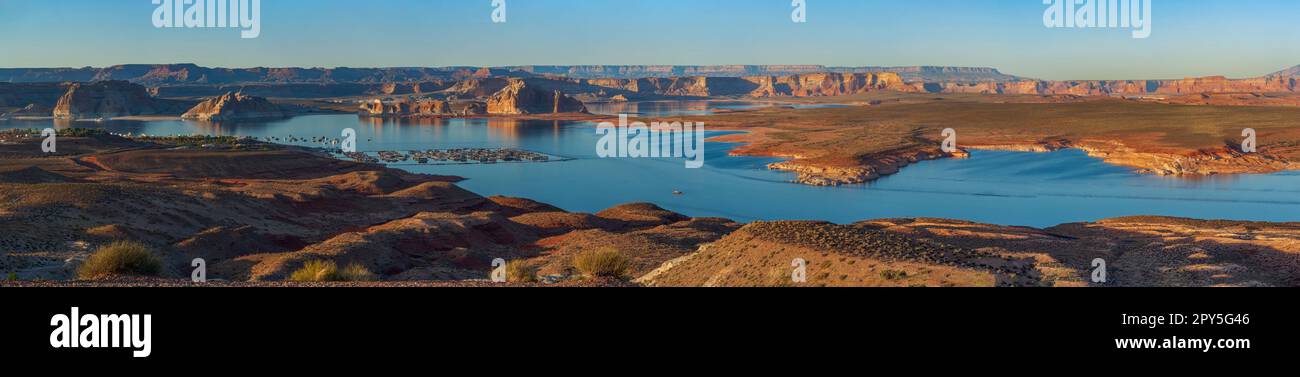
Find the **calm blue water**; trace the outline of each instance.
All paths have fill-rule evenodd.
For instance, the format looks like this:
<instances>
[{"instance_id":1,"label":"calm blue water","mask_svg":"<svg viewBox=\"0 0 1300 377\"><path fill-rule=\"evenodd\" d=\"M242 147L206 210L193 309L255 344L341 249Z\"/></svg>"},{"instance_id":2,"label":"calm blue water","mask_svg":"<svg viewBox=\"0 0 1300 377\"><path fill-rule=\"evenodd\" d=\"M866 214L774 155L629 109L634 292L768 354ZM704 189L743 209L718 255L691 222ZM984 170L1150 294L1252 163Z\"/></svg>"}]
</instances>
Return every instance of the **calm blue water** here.
<instances>
[{"instance_id":1,"label":"calm blue water","mask_svg":"<svg viewBox=\"0 0 1300 377\"><path fill-rule=\"evenodd\" d=\"M792 175L764 169L773 159L725 156L732 144L706 143L706 168L685 169L680 159L597 159L594 125L587 123L472 119L424 120L370 120L351 115L312 115L277 121L217 125L184 121L77 123L55 126L100 127L120 131L156 135L187 134L296 137L338 136L344 127L358 130L358 149L365 151L489 147L515 147L574 159L562 162L479 165L401 166L414 172L463 176L469 179L459 185L482 195L505 195L535 199L573 211L593 212L622 203L645 201L693 216L720 216L742 221L785 219L817 219L846 223L860 220L893 217L944 217L1007 225L1044 226L1130 215L1163 215L1213 219L1300 221L1300 172L1187 179L1140 175L1101 162L1075 150L1046 153L975 151L970 159L921 162L868 185L830 188L791 184ZM53 122L47 121L0 121L0 128L45 128Z\"/></svg>"}]
</instances>

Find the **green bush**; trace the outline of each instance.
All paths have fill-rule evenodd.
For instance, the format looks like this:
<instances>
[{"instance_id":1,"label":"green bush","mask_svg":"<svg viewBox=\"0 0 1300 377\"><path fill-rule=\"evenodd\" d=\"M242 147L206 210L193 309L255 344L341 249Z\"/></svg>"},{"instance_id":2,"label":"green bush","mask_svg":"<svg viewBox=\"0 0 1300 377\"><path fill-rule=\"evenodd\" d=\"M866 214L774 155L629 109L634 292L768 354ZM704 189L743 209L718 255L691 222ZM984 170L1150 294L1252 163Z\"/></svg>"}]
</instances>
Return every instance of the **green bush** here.
<instances>
[{"instance_id":1,"label":"green bush","mask_svg":"<svg viewBox=\"0 0 1300 377\"><path fill-rule=\"evenodd\" d=\"M534 283L538 281L537 274L538 268L522 260L515 260L507 263L506 268L507 277L508 281L518 283Z\"/></svg>"},{"instance_id":2,"label":"green bush","mask_svg":"<svg viewBox=\"0 0 1300 377\"><path fill-rule=\"evenodd\" d=\"M18 280L17 275L15 272L9 272L7 275L7 280L10 281L14 281Z\"/></svg>"},{"instance_id":3,"label":"green bush","mask_svg":"<svg viewBox=\"0 0 1300 377\"><path fill-rule=\"evenodd\" d=\"M615 250L609 249L596 250L584 252L576 256L574 260L574 267L585 276L590 277L605 277L620 278L624 276L630 268L630 261L627 257Z\"/></svg>"},{"instance_id":4,"label":"green bush","mask_svg":"<svg viewBox=\"0 0 1300 377\"><path fill-rule=\"evenodd\" d=\"M138 242L119 241L99 248L79 267L77 274L80 279L91 279L115 275L148 276L157 276L161 274L163 262L148 247Z\"/></svg>"},{"instance_id":5,"label":"green bush","mask_svg":"<svg viewBox=\"0 0 1300 377\"><path fill-rule=\"evenodd\" d=\"M357 281L372 281L376 280L376 276L364 266L354 263L348 265L342 269L339 269L334 261L316 260L306 261L302 267L292 273L289 278L290 281L305 282L334 282Z\"/></svg>"}]
</instances>

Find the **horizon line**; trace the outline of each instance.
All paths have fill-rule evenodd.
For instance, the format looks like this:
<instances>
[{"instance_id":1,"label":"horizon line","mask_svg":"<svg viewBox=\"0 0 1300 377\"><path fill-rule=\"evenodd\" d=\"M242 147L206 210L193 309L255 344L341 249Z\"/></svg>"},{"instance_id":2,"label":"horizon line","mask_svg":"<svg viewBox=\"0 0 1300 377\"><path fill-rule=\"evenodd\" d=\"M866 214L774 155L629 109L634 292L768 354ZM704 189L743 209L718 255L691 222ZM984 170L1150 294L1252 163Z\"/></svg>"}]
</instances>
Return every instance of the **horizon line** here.
<instances>
[{"instance_id":1,"label":"horizon line","mask_svg":"<svg viewBox=\"0 0 1300 377\"><path fill-rule=\"evenodd\" d=\"M23 67L0 67L2 69L103 69L124 66L192 65L200 68L219 69L389 69L420 69L489 68L548 67L604 67L627 66L662 67L717 67L740 66L754 67L771 66L813 66L830 69L841 68L954 68L991 69L1001 74L1023 79L1041 81L1127 81L1150 80L1172 80L1217 77L1238 80L1243 79L1264 78L1294 68L1300 68L1300 64L1285 67L1252 76L1238 77L1230 77L1226 75L1208 75L1159 78L1118 79L1043 79L1008 73L995 66L922 64L918 65L836 65L814 64L525 64L503 65L452 65L430 66L335 66L331 67L319 66L251 66L239 67L213 66L190 62L175 62L173 63L123 63L101 66L45 66Z\"/></svg>"}]
</instances>

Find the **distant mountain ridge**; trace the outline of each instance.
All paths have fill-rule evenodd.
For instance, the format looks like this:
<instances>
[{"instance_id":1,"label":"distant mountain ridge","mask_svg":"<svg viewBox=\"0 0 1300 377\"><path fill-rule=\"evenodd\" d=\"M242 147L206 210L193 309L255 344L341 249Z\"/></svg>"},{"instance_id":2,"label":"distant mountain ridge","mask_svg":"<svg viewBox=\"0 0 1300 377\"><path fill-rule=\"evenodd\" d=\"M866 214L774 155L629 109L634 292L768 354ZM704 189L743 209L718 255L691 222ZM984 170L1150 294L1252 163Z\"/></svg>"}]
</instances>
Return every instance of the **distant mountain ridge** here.
<instances>
[{"instance_id":1,"label":"distant mountain ridge","mask_svg":"<svg viewBox=\"0 0 1300 377\"><path fill-rule=\"evenodd\" d=\"M865 66L861 67L829 67L821 65L652 65L589 65L567 66L531 65L497 67L509 71L520 71L538 75L548 75L582 79L625 79L691 77L731 77L786 76L816 73L897 73L905 80L911 82L1005 82L1023 80L1019 77L1003 74L994 68L980 67L950 67L928 66L888 67Z\"/></svg>"},{"instance_id":2,"label":"distant mountain ridge","mask_svg":"<svg viewBox=\"0 0 1300 377\"><path fill-rule=\"evenodd\" d=\"M1297 65L1290 68L1275 72L1265 77L1269 78L1283 78L1300 77L1300 65Z\"/></svg>"},{"instance_id":3,"label":"distant mountain ridge","mask_svg":"<svg viewBox=\"0 0 1300 377\"><path fill-rule=\"evenodd\" d=\"M360 83L364 84L417 82L467 78L488 73L474 67L408 68L242 68L212 68L189 64L130 64L99 68L90 67L78 68L0 68L0 82L57 82L70 81L79 82L121 80L149 86L197 84L279 83Z\"/></svg>"},{"instance_id":4,"label":"distant mountain ridge","mask_svg":"<svg viewBox=\"0 0 1300 377\"><path fill-rule=\"evenodd\" d=\"M638 79L642 78L786 76L815 73L897 73L907 82L957 82L961 83L1018 81L1024 78L1004 74L993 68L920 66L910 67L829 67L818 65L719 65L697 66L647 65L581 65L571 66L537 65L493 67L486 68L461 66L443 67L340 68L212 68L189 64L129 64L100 68L0 68L0 81L13 83L122 80L149 86L204 84L209 85L261 83L295 84L306 83L323 84L346 83L369 84L423 82L445 80L461 80L467 78L553 76L580 79Z\"/></svg>"}]
</instances>

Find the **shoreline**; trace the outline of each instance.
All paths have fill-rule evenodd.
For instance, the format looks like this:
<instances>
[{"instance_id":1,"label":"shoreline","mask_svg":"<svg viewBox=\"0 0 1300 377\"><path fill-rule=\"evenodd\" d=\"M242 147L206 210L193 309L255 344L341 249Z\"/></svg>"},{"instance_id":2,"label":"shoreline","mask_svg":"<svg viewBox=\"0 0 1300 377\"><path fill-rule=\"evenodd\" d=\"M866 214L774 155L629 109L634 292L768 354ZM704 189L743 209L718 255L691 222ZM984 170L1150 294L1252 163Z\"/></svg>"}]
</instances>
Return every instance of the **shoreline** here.
<instances>
[{"instance_id":1,"label":"shoreline","mask_svg":"<svg viewBox=\"0 0 1300 377\"><path fill-rule=\"evenodd\" d=\"M1127 168L1137 174L1193 178L1223 175L1267 175L1300 169L1300 164L1281 160L1267 155L1245 154L1227 149L1219 151L1200 151L1190 156L1171 153L1139 152L1121 145L1107 144L1115 142L1100 141L1086 144L1061 146L1050 144L1009 144L960 146L957 151L950 153L939 151L937 147L923 148L903 148L896 152L874 156L862 165L849 167L803 163L798 156L748 154L741 152L733 152L737 156L780 158L788 160L769 164L767 168L797 174L796 183L818 186L832 186L862 184L895 174L913 164L924 161L950 158L961 159L969 158L969 151L1004 151L1034 153L1046 153L1069 149L1077 149L1109 165Z\"/></svg>"},{"instance_id":2,"label":"shoreline","mask_svg":"<svg viewBox=\"0 0 1300 377\"><path fill-rule=\"evenodd\" d=\"M940 105L930 104L893 104L855 109L765 109L682 118L686 120L704 120L712 130L739 131L744 133L720 136L710 141L741 143L729 155L785 159L768 165L769 169L797 174L796 183L818 186L831 186L867 183L899 171L916 162L945 158L967 158L970 150L997 150L1031 152L1046 152L1070 148L1079 149L1108 164L1128 168L1139 174L1196 177L1238 174L1270 174L1300 169L1300 162L1292 161L1300 155L1300 135L1290 131L1280 136L1268 135L1270 144L1261 144L1257 152L1243 153L1232 147L1197 141L1205 146L1180 146L1161 141L1167 134L1138 130L1110 135L1016 135L996 129L989 130L955 124L946 126L963 131L957 142L958 150L948 154L940 150L940 141L930 139L938 136L938 127L898 127L887 124L864 126L839 126L816 120L821 117L840 121L842 114L850 112L872 115L867 112ZM873 137L871 146L858 146L855 138ZM998 106L978 103L960 103L963 107ZM776 118L758 123L749 118ZM922 113L916 117L948 118ZM1135 147L1125 143L1137 140L1142 145Z\"/></svg>"}]
</instances>

